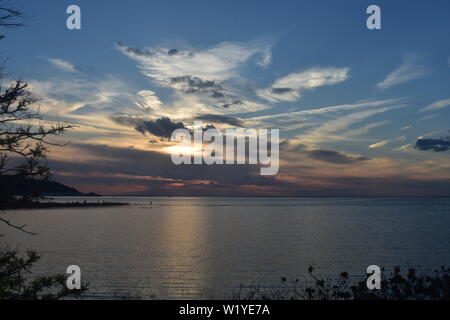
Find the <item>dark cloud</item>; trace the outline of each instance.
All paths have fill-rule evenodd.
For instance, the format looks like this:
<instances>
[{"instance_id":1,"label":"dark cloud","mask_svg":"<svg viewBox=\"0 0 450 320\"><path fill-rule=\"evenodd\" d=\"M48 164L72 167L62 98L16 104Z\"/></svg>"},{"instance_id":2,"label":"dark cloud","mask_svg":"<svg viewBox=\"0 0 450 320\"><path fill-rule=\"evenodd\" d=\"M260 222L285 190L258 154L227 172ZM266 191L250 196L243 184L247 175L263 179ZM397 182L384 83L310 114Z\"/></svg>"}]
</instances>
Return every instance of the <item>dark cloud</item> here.
<instances>
[{"instance_id":1,"label":"dark cloud","mask_svg":"<svg viewBox=\"0 0 450 320\"><path fill-rule=\"evenodd\" d=\"M176 49L171 49L168 51L168 55L170 56L178 54L180 52Z\"/></svg>"},{"instance_id":2,"label":"dark cloud","mask_svg":"<svg viewBox=\"0 0 450 320\"><path fill-rule=\"evenodd\" d=\"M121 125L128 126L134 126L144 121L142 118L139 118L122 115L115 115L111 117L111 120Z\"/></svg>"},{"instance_id":3,"label":"dark cloud","mask_svg":"<svg viewBox=\"0 0 450 320\"><path fill-rule=\"evenodd\" d=\"M148 133L161 138L160 141L164 141L165 138L170 138L174 130L179 129L185 129L193 133L193 131L186 128L183 122L173 122L170 118L166 117L159 118L154 120L150 120L138 117L133 117L122 115L116 115L111 117L112 120L117 123L126 126L132 126L138 132L143 134ZM211 129L216 129L214 125L208 124L201 128L204 131ZM149 143L153 143L158 142L157 140L150 140Z\"/></svg>"},{"instance_id":4,"label":"dark cloud","mask_svg":"<svg viewBox=\"0 0 450 320\"><path fill-rule=\"evenodd\" d=\"M242 105L243 103L243 102L239 100L235 100L229 103L225 103L221 105L224 108L229 108L235 105Z\"/></svg>"},{"instance_id":5,"label":"dark cloud","mask_svg":"<svg viewBox=\"0 0 450 320\"><path fill-rule=\"evenodd\" d=\"M308 150L307 153L311 158L322 161L330 163L339 164L349 164L361 161L365 161L370 159L365 157L359 156L350 156L336 151L330 150L322 150L318 149L316 150Z\"/></svg>"},{"instance_id":6,"label":"dark cloud","mask_svg":"<svg viewBox=\"0 0 450 320\"><path fill-rule=\"evenodd\" d=\"M85 192L93 191L105 194L109 193L157 195L202 196L208 195L215 196L284 196L299 197L322 196L370 196L374 197L389 196L405 196L409 197L428 196L450 196L450 180L445 178L439 179L409 178L403 175L394 175L386 177L336 177L310 176L309 171L301 165L284 169L286 174L302 177L310 177L305 181L289 182L273 177L259 175L259 165L173 165L169 154L154 151L93 145L71 144L78 154L85 154L101 160L91 161L78 161L76 156L67 160L49 160L49 165L55 172L55 179L70 186L79 188ZM105 191L105 187L114 187L119 191ZM286 141L282 144L286 148ZM310 183L311 179L317 183ZM283 171L283 165L279 168Z\"/></svg>"},{"instance_id":7,"label":"dark cloud","mask_svg":"<svg viewBox=\"0 0 450 320\"><path fill-rule=\"evenodd\" d=\"M143 134L149 133L155 136L166 138L170 138L174 130L179 129L186 129L185 125L181 122L173 122L170 118L166 117L160 118L153 120L145 120L141 118L135 118L127 116L113 116L111 119L117 123L124 125L130 126L134 126L135 130Z\"/></svg>"},{"instance_id":8,"label":"dark cloud","mask_svg":"<svg viewBox=\"0 0 450 320\"><path fill-rule=\"evenodd\" d=\"M120 42L117 45L123 49L128 53L131 53L140 56L152 56L153 54L152 52L146 49L139 48L135 47L131 47L127 46Z\"/></svg>"},{"instance_id":9,"label":"dark cloud","mask_svg":"<svg viewBox=\"0 0 450 320\"><path fill-rule=\"evenodd\" d=\"M450 138L449 137L445 138L435 139L423 138L418 138L415 144L415 148L422 151L429 151L431 150L437 152L441 152L450 150Z\"/></svg>"},{"instance_id":10,"label":"dark cloud","mask_svg":"<svg viewBox=\"0 0 450 320\"><path fill-rule=\"evenodd\" d=\"M317 149L312 149L304 144L292 143L292 141L288 139L285 139L280 142L280 149L288 154L294 154L294 155L299 153L307 155L310 158L321 161L334 164L351 164L356 163L360 161L366 161L371 159L363 156L351 155L345 154L338 151L331 150Z\"/></svg>"},{"instance_id":11,"label":"dark cloud","mask_svg":"<svg viewBox=\"0 0 450 320\"><path fill-rule=\"evenodd\" d=\"M214 125L210 124L207 125L203 127L202 128L203 132L204 131L211 129L216 129L216 127Z\"/></svg>"},{"instance_id":12,"label":"dark cloud","mask_svg":"<svg viewBox=\"0 0 450 320\"><path fill-rule=\"evenodd\" d=\"M241 105L243 102L234 95L229 93L225 88L216 81L208 80L204 80L200 78L188 75L184 76L172 77L169 80L170 84L177 87L178 89L187 94L199 94L207 96L219 101L218 106L225 108L229 108L236 105Z\"/></svg>"},{"instance_id":13,"label":"dark cloud","mask_svg":"<svg viewBox=\"0 0 450 320\"><path fill-rule=\"evenodd\" d=\"M213 98L217 99L224 98L225 96L225 94L219 91L213 90L211 96Z\"/></svg>"},{"instance_id":14,"label":"dark cloud","mask_svg":"<svg viewBox=\"0 0 450 320\"><path fill-rule=\"evenodd\" d=\"M221 88L221 86L216 83L216 81L207 80L203 80L197 77L187 76L177 76L179 77L174 77L170 78L171 83L175 84L177 83L181 83L185 84L194 89L199 89L210 88L214 87Z\"/></svg>"},{"instance_id":15,"label":"dark cloud","mask_svg":"<svg viewBox=\"0 0 450 320\"><path fill-rule=\"evenodd\" d=\"M182 90L186 93L190 94L197 93L202 93L206 92L208 93L212 93L212 97L215 93L219 97L223 97L224 95L223 91L223 87L215 81L207 80L203 80L200 78L187 75L187 76L170 77L170 83L173 85L178 84L182 86Z\"/></svg>"},{"instance_id":16,"label":"dark cloud","mask_svg":"<svg viewBox=\"0 0 450 320\"><path fill-rule=\"evenodd\" d=\"M232 125L232 126L243 127L243 121L237 118L232 117L230 116L214 114L204 114L199 116L198 116L194 119L215 123L220 123Z\"/></svg>"},{"instance_id":17,"label":"dark cloud","mask_svg":"<svg viewBox=\"0 0 450 320\"><path fill-rule=\"evenodd\" d=\"M313 177L315 182L324 182L315 184L307 181L298 183L282 181L273 177L259 176L259 166L241 165L237 166L223 165L184 165L176 166L171 162L170 155L154 151L146 151L129 148L119 148L103 146L71 144L81 154L88 154L102 161L77 161L75 157L68 161L50 159L49 164L56 172L55 179L70 186L74 186L86 192L93 191L100 193L105 193L104 186L116 186L119 193L125 193L153 195L169 195L202 196L208 195L257 196L265 195L298 197L321 196L407 196L411 197L424 196L450 196L450 179L433 179L429 180L409 178L402 175L397 175L376 178L372 177ZM295 174L301 176L303 167L295 167ZM140 186L139 191L132 191L135 186ZM174 188L173 183L179 184ZM65 173L58 176L58 172Z\"/></svg>"},{"instance_id":18,"label":"dark cloud","mask_svg":"<svg viewBox=\"0 0 450 320\"><path fill-rule=\"evenodd\" d=\"M130 148L122 148L97 145L72 144L71 147L76 148L80 154L89 154L103 161L78 162L74 160L64 161L50 160L49 163L56 173L57 180L72 186L78 187L83 185L82 190L90 190L89 185L95 186L102 185L108 186L119 185L126 185L132 187L138 185L147 187L140 193L145 194L172 195L208 195L229 194L238 195L243 193L236 190L242 185L270 186L275 183L274 177L260 176L259 165L238 165L234 166L226 165L176 165L172 163L170 154L155 151ZM182 183L187 186L175 190L170 188L170 183ZM58 172L71 173L58 176ZM198 181L205 181L199 185Z\"/></svg>"},{"instance_id":19,"label":"dark cloud","mask_svg":"<svg viewBox=\"0 0 450 320\"><path fill-rule=\"evenodd\" d=\"M291 88L272 88L272 93L275 94L280 94L278 95L288 93L294 90Z\"/></svg>"},{"instance_id":20,"label":"dark cloud","mask_svg":"<svg viewBox=\"0 0 450 320\"><path fill-rule=\"evenodd\" d=\"M154 120L143 121L135 126L136 131L140 132L144 134L147 132L159 137L170 138L174 130L179 129L185 129L184 123L180 122L172 122L168 117L165 117Z\"/></svg>"}]
</instances>

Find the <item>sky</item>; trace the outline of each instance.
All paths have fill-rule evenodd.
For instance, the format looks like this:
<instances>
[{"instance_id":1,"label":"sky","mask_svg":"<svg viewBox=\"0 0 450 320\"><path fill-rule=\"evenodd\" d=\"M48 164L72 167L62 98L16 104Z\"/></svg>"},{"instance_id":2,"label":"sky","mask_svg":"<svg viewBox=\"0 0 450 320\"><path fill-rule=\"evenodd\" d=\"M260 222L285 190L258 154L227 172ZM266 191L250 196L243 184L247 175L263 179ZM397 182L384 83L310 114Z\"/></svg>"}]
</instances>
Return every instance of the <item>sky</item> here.
<instances>
[{"instance_id":1,"label":"sky","mask_svg":"<svg viewBox=\"0 0 450 320\"><path fill-rule=\"evenodd\" d=\"M31 90L40 100L36 106L49 122L65 122L78 126L64 137L71 143L61 148L51 148L49 160L55 179L83 191L104 194L262 196L450 196L450 121L450 3L446 1L369 1L357 0L335 1L88 1L14 0L14 6L24 13L26 27L8 30L1 44L1 55L8 58L6 65L8 79L2 79L2 85L19 78L30 83ZM222 130L228 128L280 129L280 169L276 176L260 176L258 165L174 165L170 158L170 135L175 127L191 127L196 119ZM74 3L81 8L81 30L68 30L66 8ZM369 30L366 25L368 6L373 4L381 7L381 30Z\"/></svg>"}]
</instances>

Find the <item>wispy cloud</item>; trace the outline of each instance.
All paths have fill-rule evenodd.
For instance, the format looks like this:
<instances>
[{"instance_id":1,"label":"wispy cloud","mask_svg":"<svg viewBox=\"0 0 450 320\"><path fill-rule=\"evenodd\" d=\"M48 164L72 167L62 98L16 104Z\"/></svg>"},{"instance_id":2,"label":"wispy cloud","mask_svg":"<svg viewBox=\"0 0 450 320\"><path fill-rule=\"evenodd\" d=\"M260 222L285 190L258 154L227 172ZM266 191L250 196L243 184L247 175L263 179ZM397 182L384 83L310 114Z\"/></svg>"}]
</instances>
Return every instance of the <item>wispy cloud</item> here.
<instances>
[{"instance_id":1,"label":"wispy cloud","mask_svg":"<svg viewBox=\"0 0 450 320\"><path fill-rule=\"evenodd\" d=\"M401 136L394 139L392 139L380 141L376 143L369 145L370 150L371 149L375 149L384 147L389 144L395 142L401 142L406 140L406 138L405 136Z\"/></svg>"},{"instance_id":2,"label":"wispy cloud","mask_svg":"<svg viewBox=\"0 0 450 320\"><path fill-rule=\"evenodd\" d=\"M383 120L385 121L373 122L369 123L358 128L354 129L350 129L346 130L345 135L347 137L360 137L368 133L373 129L374 129L388 124L392 122L389 120Z\"/></svg>"},{"instance_id":3,"label":"wispy cloud","mask_svg":"<svg viewBox=\"0 0 450 320\"><path fill-rule=\"evenodd\" d=\"M292 73L286 76L276 80L270 88L262 89L256 91L257 95L263 99L272 102L291 101L295 101L301 98L302 90L312 90L318 87L336 84L345 81L349 76L349 68L337 68L331 67L329 68L317 68L298 73Z\"/></svg>"},{"instance_id":4,"label":"wispy cloud","mask_svg":"<svg viewBox=\"0 0 450 320\"><path fill-rule=\"evenodd\" d=\"M401 146L393 150L394 151L402 151L407 150L413 147L413 145L411 144L407 144L402 146Z\"/></svg>"},{"instance_id":5,"label":"wispy cloud","mask_svg":"<svg viewBox=\"0 0 450 320\"><path fill-rule=\"evenodd\" d=\"M316 108L290 112L270 115L257 117L254 117L250 120L255 121L271 121L275 120L284 119L287 121L291 121L295 119L301 120L308 116L315 116L326 115L326 114L343 112L367 108L374 108L401 102L405 99L387 99L385 100L373 100L355 103L353 104L347 104L332 106Z\"/></svg>"},{"instance_id":6,"label":"wispy cloud","mask_svg":"<svg viewBox=\"0 0 450 320\"><path fill-rule=\"evenodd\" d=\"M327 113L345 111L364 108L373 107L377 107L397 102L401 101L401 99L389 99L385 100L368 101L359 103L349 104L343 104L335 106L326 107L296 111L287 113L283 113L272 115L256 117L252 119L261 119L259 120L267 119L271 119L281 117L301 116L314 115L326 114Z\"/></svg>"},{"instance_id":7,"label":"wispy cloud","mask_svg":"<svg viewBox=\"0 0 450 320\"><path fill-rule=\"evenodd\" d=\"M328 121L309 131L296 137L297 141L307 143L311 145L315 145L319 143L334 141L340 141L353 140L354 136L352 134L351 126L375 115L387 112L399 108L406 107L406 105L399 105L395 106L388 106L381 108L354 112L333 120Z\"/></svg>"},{"instance_id":8,"label":"wispy cloud","mask_svg":"<svg viewBox=\"0 0 450 320\"><path fill-rule=\"evenodd\" d=\"M403 127L399 130L401 131L404 131L412 128L414 126L410 125L408 125Z\"/></svg>"},{"instance_id":9,"label":"wispy cloud","mask_svg":"<svg viewBox=\"0 0 450 320\"><path fill-rule=\"evenodd\" d=\"M48 58L47 61L55 67L60 70L66 72L78 72L80 71L78 67L71 63L65 60L60 59L56 58Z\"/></svg>"},{"instance_id":10,"label":"wispy cloud","mask_svg":"<svg viewBox=\"0 0 450 320\"><path fill-rule=\"evenodd\" d=\"M450 99L442 99L444 100L437 101L427 106L420 110L421 114L423 112L434 111L442 109L450 106Z\"/></svg>"},{"instance_id":11,"label":"wispy cloud","mask_svg":"<svg viewBox=\"0 0 450 320\"><path fill-rule=\"evenodd\" d=\"M384 147L386 144L390 142L390 140L386 140L382 141L369 145L369 149L370 147L371 149Z\"/></svg>"},{"instance_id":12,"label":"wispy cloud","mask_svg":"<svg viewBox=\"0 0 450 320\"><path fill-rule=\"evenodd\" d=\"M437 117L439 115L436 113L432 114L429 114L418 119L417 122L421 122L431 120Z\"/></svg>"},{"instance_id":13,"label":"wispy cloud","mask_svg":"<svg viewBox=\"0 0 450 320\"><path fill-rule=\"evenodd\" d=\"M270 63L272 42L259 40L256 40L248 43L240 43L226 42L207 49L187 49L156 47L147 48L143 49L133 48L120 43L117 46L118 50L139 63L140 68L145 75L168 86L171 86L170 78L178 77L190 76L196 77L202 80L217 81L223 81L239 75L239 67L243 64L249 61L250 58L256 56L260 58L256 62L262 66L266 66Z\"/></svg>"},{"instance_id":14,"label":"wispy cloud","mask_svg":"<svg viewBox=\"0 0 450 320\"><path fill-rule=\"evenodd\" d=\"M147 111L158 110L162 108L163 104L160 100L156 95L156 93L150 90L142 90L136 93L138 97L136 103L136 105Z\"/></svg>"},{"instance_id":15,"label":"wispy cloud","mask_svg":"<svg viewBox=\"0 0 450 320\"><path fill-rule=\"evenodd\" d=\"M389 74L387 76L385 79L377 84L377 87L384 89L420 78L432 72L426 67L422 65L422 61L421 57L415 54L409 54L404 57L401 65L395 70Z\"/></svg>"},{"instance_id":16,"label":"wispy cloud","mask_svg":"<svg viewBox=\"0 0 450 320\"><path fill-rule=\"evenodd\" d=\"M116 77L110 76L102 78L88 78L75 76L69 77L61 77L51 78L44 81L34 80L30 80L32 92L41 99L41 111L46 112L51 112L54 114L62 114L74 111L82 107L89 106L99 109L116 107L125 108L120 104L125 101L130 102L132 97L125 83Z\"/></svg>"}]
</instances>

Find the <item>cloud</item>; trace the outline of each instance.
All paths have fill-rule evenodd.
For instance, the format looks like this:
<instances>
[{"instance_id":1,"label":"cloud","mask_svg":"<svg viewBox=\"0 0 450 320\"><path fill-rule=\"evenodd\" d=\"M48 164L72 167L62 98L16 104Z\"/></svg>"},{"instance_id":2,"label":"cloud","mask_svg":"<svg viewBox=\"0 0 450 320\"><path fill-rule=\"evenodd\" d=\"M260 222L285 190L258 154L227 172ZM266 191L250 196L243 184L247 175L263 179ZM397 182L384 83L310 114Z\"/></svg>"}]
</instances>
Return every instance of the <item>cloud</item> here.
<instances>
[{"instance_id":1,"label":"cloud","mask_svg":"<svg viewBox=\"0 0 450 320\"><path fill-rule=\"evenodd\" d=\"M406 150L412 147L414 145L410 144L406 144L406 145L401 146L393 150L394 151L401 151Z\"/></svg>"},{"instance_id":2,"label":"cloud","mask_svg":"<svg viewBox=\"0 0 450 320\"><path fill-rule=\"evenodd\" d=\"M353 134L356 131L349 128L353 125L375 115L404 107L406 105L399 105L397 106L388 106L372 110L357 111L340 117L336 119L328 121L313 129L308 131L305 133L297 136L296 139L305 143L314 144L322 142L328 143L334 140L339 141L351 140L354 139ZM367 127L368 131L372 128L383 124L383 122L378 122L377 125Z\"/></svg>"},{"instance_id":3,"label":"cloud","mask_svg":"<svg viewBox=\"0 0 450 320\"><path fill-rule=\"evenodd\" d=\"M442 109L446 107L450 106L450 99L445 99L443 100L437 101L427 106L420 110L421 114L423 112L434 111Z\"/></svg>"},{"instance_id":4,"label":"cloud","mask_svg":"<svg viewBox=\"0 0 450 320\"><path fill-rule=\"evenodd\" d=\"M80 69L71 63L67 61L61 59L53 58L48 58L47 61L60 70L66 72L78 72L81 70Z\"/></svg>"},{"instance_id":5,"label":"cloud","mask_svg":"<svg viewBox=\"0 0 450 320\"><path fill-rule=\"evenodd\" d=\"M380 164L378 159L362 160L348 165L311 159L310 155L297 151L291 153L296 163L286 163L280 167L280 174L275 177L259 176L259 167L247 165L231 166L199 165L175 166L170 159L170 154L149 150L80 144L72 144L60 150L68 155L63 159L49 158L50 166L56 171L55 176L57 180L80 189L85 192L93 191L102 194L178 195L193 196L217 195L256 196L382 196L450 195L450 184L449 167L441 162L429 167L408 166L403 163L389 162L384 161ZM79 155L88 155L97 160L82 161ZM283 150L282 159L286 156L287 150Z\"/></svg>"},{"instance_id":6,"label":"cloud","mask_svg":"<svg viewBox=\"0 0 450 320\"><path fill-rule=\"evenodd\" d=\"M304 130L301 134L296 137L299 143L303 142L313 144L321 142L363 140L363 136L377 127L384 126L392 121L386 120L365 123L357 127L353 126L358 122L362 121L371 116L405 106L403 103L405 99L385 99L387 100L364 101L356 103L296 111L264 116L249 118L245 120L248 125L255 126L282 128L283 131L298 130Z\"/></svg>"},{"instance_id":7,"label":"cloud","mask_svg":"<svg viewBox=\"0 0 450 320\"><path fill-rule=\"evenodd\" d=\"M261 55L260 58L257 62L257 64L263 68L265 68L269 65L270 65L272 57L272 50L271 46L267 46L261 51Z\"/></svg>"},{"instance_id":8,"label":"cloud","mask_svg":"<svg viewBox=\"0 0 450 320\"><path fill-rule=\"evenodd\" d=\"M432 138L418 138L415 144L415 148L422 151L427 151L431 150L437 152L441 152L450 150L450 138L430 139Z\"/></svg>"},{"instance_id":9,"label":"cloud","mask_svg":"<svg viewBox=\"0 0 450 320\"><path fill-rule=\"evenodd\" d=\"M350 164L362 161L370 160L369 158L362 156L358 156L348 155L337 151L329 150L324 150L319 149L315 150L310 150L306 153L313 159L322 161L335 164Z\"/></svg>"},{"instance_id":10,"label":"cloud","mask_svg":"<svg viewBox=\"0 0 450 320\"><path fill-rule=\"evenodd\" d=\"M280 142L280 148L283 156L287 155L291 155L294 159L301 160L296 162L298 163L306 161L300 157L305 154L309 159L317 160L328 163L341 165L344 164L352 164L357 162L370 160L371 159L364 156L356 155L349 154L333 150L311 148L304 144L296 142L295 140L285 139ZM321 167L314 163L314 168L319 168Z\"/></svg>"},{"instance_id":11,"label":"cloud","mask_svg":"<svg viewBox=\"0 0 450 320\"><path fill-rule=\"evenodd\" d=\"M171 136L173 131L177 129L181 129L186 128L182 122L172 122L169 118L165 117L166 118L160 118L155 120L151 120L145 121L136 125L135 129L139 132L144 133L148 132L156 136L168 138Z\"/></svg>"},{"instance_id":12,"label":"cloud","mask_svg":"<svg viewBox=\"0 0 450 320\"><path fill-rule=\"evenodd\" d=\"M217 81L223 81L238 76L239 72L239 67L246 62L253 56L261 56L259 64L266 67L270 62L270 52L272 45L272 41L255 40L248 43L227 42L221 43L211 48L195 50L176 48L171 49L159 47L140 49L129 47L121 43L117 44L118 50L138 62L141 70L145 75L163 84L170 85L170 79L174 77L193 76L204 80Z\"/></svg>"},{"instance_id":13,"label":"cloud","mask_svg":"<svg viewBox=\"0 0 450 320\"><path fill-rule=\"evenodd\" d=\"M386 140L382 141L369 145L369 148L374 149L381 148L387 145L388 144L395 142L399 142L407 140L405 136L401 136L394 139Z\"/></svg>"},{"instance_id":14,"label":"cloud","mask_svg":"<svg viewBox=\"0 0 450 320\"><path fill-rule=\"evenodd\" d=\"M88 154L97 159L97 161L80 162L79 157L73 156L64 161L51 159L51 164L62 182L66 181L70 185L79 187L83 190L98 191L103 194L109 190L108 186L117 186L115 193L121 194L138 191L135 186L143 186L141 194L178 195L192 195L243 194L245 186L269 186L275 182L273 177L259 176L259 165L241 165L237 166L217 165L175 165L171 160L170 154L156 151L83 144L71 144L72 152L76 154ZM248 194L258 194L253 190L249 190Z\"/></svg>"},{"instance_id":15,"label":"cloud","mask_svg":"<svg viewBox=\"0 0 450 320\"><path fill-rule=\"evenodd\" d=\"M196 117L195 119L198 120L215 123L220 123L227 124L238 127L243 127L244 125L243 121L237 118L229 116L224 115L212 114L204 114Z\"/></svg>"},{"instance_id":16,"label":"cloud","mask_svg":"<svg viewBox=\"0 0 450 320\"><path fill-rule=\"evenodd\" d=\"M46 81L30 80L31 85L31 89L39 98L46 99L52 99L61 100L69 103L86 102L90 102L90 104L103 103L110 103L112 98L120 96L122 92L119 91L123 84L119 79L111 77L104 79L63 78L58 77Z\"/></svg>"},{"instance_id":17,"label":"cloud","mask_svg":"<svg viewBox=\"0 0 450 320\"><path fill-rule=\"evenodd\" d=\"M178 129L182 129L186 128L182 122L175 122L170 119L166 117L160 118L153 120L145 120L140 118L136 118L127 116L114 116L110 118L117 123L128 126L134 126L135 130L143 134L147 133L147 132L157 137L170 138L174 130Z\"/></svg>"},{"instance_id":18,"label":"cloud","mask_svg":"<svg viewBox=\"0 0 450 320\"><path fill-rule=\"evenodd\" d=\"M276 119L281 119L286 118L287 121L291 121L295 118L300 119L305 119L306 116L317 116L324 115L330 113L337 113L359 109L370 108L378 107L391 104L402 101L404 99L388 99L386 100L367 101L353 104L348 104L333 106L310 109L277 114L257 117L252 118L253 120L258 121L270 121Z\"/></svg>"},{"instance_id":19,"label":"cloud","mask_svg":"<svg viewBox=\"0 0 450 320\"><path fill-rule=\"evenodd\" d=\"M157 85L173 89L172 102L151 109L153 116L183 119L197 115L209 113L213 114L220 113L231 114L253 112L269 108L269 106L256 102L242 96L243 89L239 87L241 67L255 60L259 66L265 67L270 63L271 49L274 41L258 39L247 43L227 42L205 49L193 49L153 47L149 48L137 48L129 47L121 43L117 44L117 49L138 63L138 67L144 75Z\"/></svg>"},{"instance_id":20,"label":"cloud","mask_svg":"<svg viewBox=\"0 0 450 320\"><path fill-rule=\"evenodd\" d=\"M385 146L391 141L389 140L386 140L382 141L369 145L369 148L373 149L378 148L380 148Z\"/></svg>"},{"instance_id":21,"label":"cloud","mask_svg":"<svg viewBox=\"0 0 450 320\"><path fill-rule=\"evenodd\" d=\"M401 131L407 130L413 127L412 125L408 125L404 127L399 130Z\"/></svg>"},{"instance_id":22,"label":"cloud","mask_svg":"<svg viewBox=\"0 0 450 320\"><path fill-rule=\"evenodd\" d=\"M40 99L38 105L41 112L46 113L51 117L60 117L71 116L70 112L77 110L81 111L83 107L89 106L88 110L94 108L105 111L120 107L121 112L129 112L129 107L124 109L124 105L133 107L135 96L127 85L117 77L109 76L102 78L80 76L80 73L67 76L50 78L44 81L31 79L28 81L30 84L30 89L35 96Z\"/></svg>"},{"instance_id":23,"label":"cloud","mask_svg":"<svg viewBox=\"0 0 450 320\"><path fill-rule=\"evenodd\" d=\"M360 127L353 129L349 129L345 131L345 136L348 137L359 137L370 132L373 129L391 123L391 121L389 120L383 120L385 121L381 121L368 123Z\"/></svg>"},{"instance_id":24,"label":"cloud","mask_svg":"<svg viewBox=\"0 0 450 320\"><path fill-rule=\"evenodd\" d=\"M220 84L216 81L207 80L203 80L197 77L187 76L180 76L178 77L173 77L169 79L171 86L179 91L189 95L194 94L210 98L213 104L215 103L224 108L231 108L229 107L243 104L243 102L235 95L231 93Z\"/></svg>"},{"instance_id":25,"label":"cloud","mask_svg":"<svg viewBox=\"0 0 450 320\"><path fill-rule=\"evenodd\" d=\"M421 60L419 56L414 54L409 54L404 57L401 65L395 70L389 74L387 76L383 81L377 83L377 87L382 89L386 89L396 85L411 81L422 77L430 73L429 69L421 65Z\"/></svg>"},{"instance_id":26,"label":"cloud","mask_svg":"<svg viewBox=\"0 0 450 320\"><path fill-rule=\"evenodd\" d=\"M220 98L224 96L223 92L223 88L217 81L205 80L200 79L200 78L187 75L188 76L183 76L171 77L169 80L172 86L177 88L181 91L190 94L201 92L211 93L211 97Z\"/></svg>"},{"instance_id":27,"label":"cloud","mask_svg":"<svg viewBox=\"0 0 450 320\"><path fill-rule=\"evenodd\" d=\"M138 92L137 91L138 98L136 102L136 105L147 111L149 111L160 110L163 106L163 104L153 91L149 90L142 90Z\"/></svg>"},{"instance_id":28,"label":"cloud","mask_svg":"<svg viewBox=\"0 0 450 320\"><path fill-rule=\"evenodd\" d=\"M301 98L302 90L312 90L318 87L340 83L348 79L349 73L349 68L335 68L331 67L329 68L318 68L312 69L299 73L293 73L276 80L270 88L258 90L256 92L259 97L271 102L292 101L296 101Z\"/></svg>"},{"instance_id":29,"label":"cloud","mask_svg":"<svg viewBox=\"0 0 450 320\"><path fill-rule=\"evenodd\" d=\"M417 120L417 122L421 122L431 120L437 117L440 114L434 113L436 114L430 114L422 117Z\"/></svg>"},{"instance_id":30,"label":"cloud","mask_svg":"<svg viewBox=\"0 0 450 320\"><path fill-rule=\"evenodd\" d=\"M70 112L70 114L79 115L86 115L93 114L101 112L102 111L90 105L86 104Z\"/></svg>"},{"instance_id":31,"label":"cloud","mask_svg":"<svg viewBox=\"0 0 450 320\"><path fill-rule=\"evenodd\" d=\"M128 126L135 126L138 124L143 122L145 120L139 117L133 117L126 115L113 115L112 117L111 115L111 120L121 125Z\"/></svg>"},{"instance_id":32,"label":"cloud","mask_svg":"<svg viewBox=\"0 0 450 320\"><path fill-rule=\"evenodd\" d=\"M146 57L153 56L153 54L150 50L134 47L127 46L122 43L123 42L118 42L117 45L123 52L128 54L131 56L139 56ZM169 53L167 54L171 55L169 50Z\"/></svg>"}]
</instances>

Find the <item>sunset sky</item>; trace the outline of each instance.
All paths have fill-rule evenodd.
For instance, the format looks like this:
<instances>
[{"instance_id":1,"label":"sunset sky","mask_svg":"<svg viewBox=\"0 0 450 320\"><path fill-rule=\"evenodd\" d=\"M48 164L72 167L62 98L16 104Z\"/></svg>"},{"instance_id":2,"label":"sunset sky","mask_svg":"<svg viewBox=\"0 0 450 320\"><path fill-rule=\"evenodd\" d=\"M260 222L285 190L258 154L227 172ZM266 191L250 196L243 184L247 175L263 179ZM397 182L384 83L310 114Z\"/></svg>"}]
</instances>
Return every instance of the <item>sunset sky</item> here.
<instances>
[{"instance_id":1,"label":"sunset sky","mask_svg":"<svg viewBox=\"0 0 450 320\"><path fill-rule=\"evenodd\" d=\"M36 1L14 0L14 5L24 13L26 27L9 31L2 43L2 55L9 58L5 66L10 79L20 78L30 83L33 93L41 99L38 104L47 120L67 122L79 126L64 137L72 142L63 148L53 148L49 156L56 180L84 191L106 194L177 195L376 196L431 196L450 195L450 49L450 4L449 0L423 1L150 1ZM278 128L281 137L279 174L272 176L261 176L256 165L172 165L169 151L171 130L180 122L189 128L196 119L219 128ZM66 29L66 8L71 4L79 4L82 14L82 30ZM382 30L368 30L366 8L372 4L379 4L382 14Z\"/></svg>"}]
</instances>

